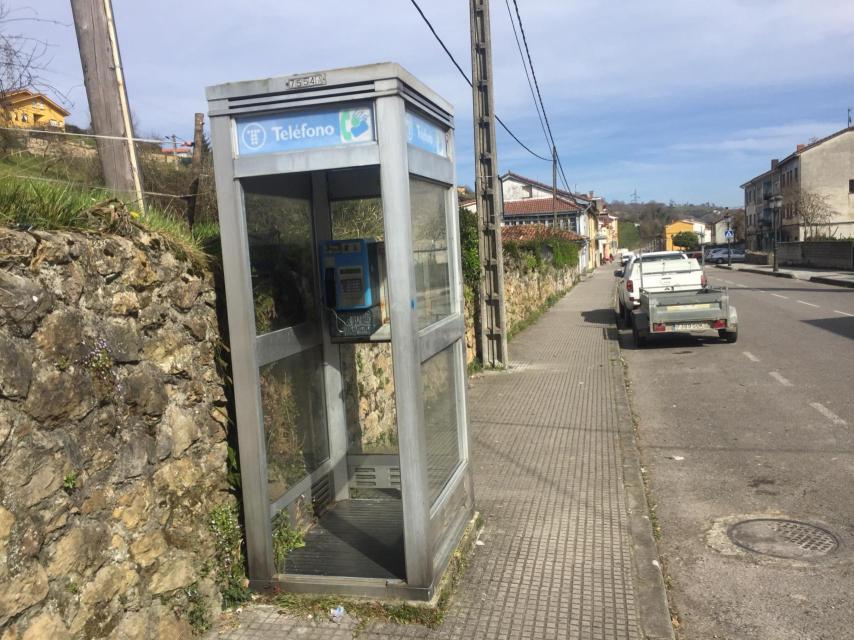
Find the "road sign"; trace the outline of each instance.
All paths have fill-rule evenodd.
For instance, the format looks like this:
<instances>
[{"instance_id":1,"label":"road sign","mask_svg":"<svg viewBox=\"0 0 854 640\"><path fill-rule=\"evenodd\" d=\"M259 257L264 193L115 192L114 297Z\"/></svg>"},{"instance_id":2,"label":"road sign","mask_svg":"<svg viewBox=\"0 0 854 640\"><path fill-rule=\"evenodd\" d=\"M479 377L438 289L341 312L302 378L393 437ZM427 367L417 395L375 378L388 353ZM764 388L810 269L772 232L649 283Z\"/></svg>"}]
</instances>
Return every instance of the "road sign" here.
<instances>
[{"instance_id":1,"label":"road sign","mask_svg":"<svg viewBox=\"0 0 854 640\"><path fill-rule=\"evenodd\" d=\"M728 229L725 231L725 235L726 239L731 240L734 238L734 232L732 229Z\"/></svg>"}]
</instances>

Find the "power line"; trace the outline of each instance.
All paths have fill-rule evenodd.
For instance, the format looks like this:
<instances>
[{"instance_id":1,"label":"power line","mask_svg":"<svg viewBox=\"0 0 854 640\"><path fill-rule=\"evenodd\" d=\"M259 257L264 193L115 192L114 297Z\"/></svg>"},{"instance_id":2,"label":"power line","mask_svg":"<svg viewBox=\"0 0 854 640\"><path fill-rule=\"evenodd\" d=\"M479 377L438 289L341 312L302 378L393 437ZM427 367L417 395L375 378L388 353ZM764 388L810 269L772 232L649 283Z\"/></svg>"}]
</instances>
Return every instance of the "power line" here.
<instances>
[{"instance_id":1,"label":"power line","mask_svg":"<svg viewBox=\"0 0 854 640\"><path fill-rule=\"evenodd\" d=\"M552 146L540 111L540 107L537 101L530 75L528 71L528 67L526 63L517 31L510 7L509 0L505 0L505 4L507 8L515 39L531 94L534 102L535 107L545 138L547 145Z\"/></svg>"},{"instance_id":2,"label":"power line","mask_svg":"<svg viewBox=\"0 0 854 640\"><path fill-rule=\"evenodd\" d=\"M513 2L523 41L527 57L540 105L542 110L552 147L556 149L556 145L554 139L547 114L545 109L528 45L526 35L517 2L517 0L513 0ZM557 157L557 163L560 168L561 175L568 192L569 188L559 155Z\"/></svg>"},{"instance_id":3,"label":"power line","mask_svg":"<svg viewBox=\"0 0 854 640\"><path fill-rule=\"evenodd\" d=\"M410 0L432 33L452 62L470 87L473 86L471 81L437 33L428 19L420 7L415 0ZM552 159L536 153L520 140L496 114L495 119L510 136L523 148L535 157L551 163Z\"/></svg>"}]
</instances>

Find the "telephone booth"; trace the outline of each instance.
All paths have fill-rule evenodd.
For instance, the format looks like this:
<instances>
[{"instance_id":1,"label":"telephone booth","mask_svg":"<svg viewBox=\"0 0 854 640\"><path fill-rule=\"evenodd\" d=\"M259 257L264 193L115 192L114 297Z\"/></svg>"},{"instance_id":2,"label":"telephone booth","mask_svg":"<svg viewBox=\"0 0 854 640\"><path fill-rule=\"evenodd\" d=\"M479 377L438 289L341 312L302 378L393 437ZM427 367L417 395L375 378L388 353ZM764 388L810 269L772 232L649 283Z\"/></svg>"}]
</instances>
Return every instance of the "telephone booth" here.
<instances>
[{"instance_id":1,"label":"telephone booth","mask_svg":"<svg viewBox=\"0 0 854 640\"><path fill-rule=\"evenodd\" d=\"M474 511L466 414L464 317L451 105L395 63L388 63L220 85L207 88L220 221L250 581L253 587L429 601ZM303 532L304 546L289 545L295 531Z\"/></svg>"}]
</instances>

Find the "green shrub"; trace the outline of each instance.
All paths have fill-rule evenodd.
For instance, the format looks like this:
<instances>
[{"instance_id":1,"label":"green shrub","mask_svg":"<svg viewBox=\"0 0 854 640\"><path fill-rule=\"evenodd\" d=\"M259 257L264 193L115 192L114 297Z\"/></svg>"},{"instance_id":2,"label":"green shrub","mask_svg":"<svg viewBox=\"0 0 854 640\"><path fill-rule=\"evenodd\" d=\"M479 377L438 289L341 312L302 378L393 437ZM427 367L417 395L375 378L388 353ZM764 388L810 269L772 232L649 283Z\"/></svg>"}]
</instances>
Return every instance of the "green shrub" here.
<instances>
[{"instance_id":1,"label":"green shrub","mask_svg":"<svg viewBox=\"0 0 854 640\"><path fill-rule=\"evenodd\" d=\"M274 557L276 566L279 571L284 572L287 555L294 549L304 547L305 545L303 534L291 525L290 518L287 512L283 510L278 513L273 520L272 527L273 545Z\"/></svg>"},{"instance_id":2,"label":"green shrub","mask_svg":"<svg viewBox=\"0 0 854 640\"><path fill-rule=\"evenodd\" d=\"M215 550L213 561L214 576L222 597L224 607L228 608L239 604L249 599L249 593L246 582L245 568L242 547L243 542L242 531L239 521L237 507L233 504L223 504L212 511L209 522L210 529L214 537Z\"/></svg>"},{"instance_id":3,"label":"green shrub","mask_svg":"<svg viewBox=\"0 0 854 640\"><path fill-rule=\"evenodd\" d=\"M461 207L459 211L459 219L463 282L474 292L479 291L480 283L480 269L478 227L477 214Z\"/></svg>"}]
</instances>

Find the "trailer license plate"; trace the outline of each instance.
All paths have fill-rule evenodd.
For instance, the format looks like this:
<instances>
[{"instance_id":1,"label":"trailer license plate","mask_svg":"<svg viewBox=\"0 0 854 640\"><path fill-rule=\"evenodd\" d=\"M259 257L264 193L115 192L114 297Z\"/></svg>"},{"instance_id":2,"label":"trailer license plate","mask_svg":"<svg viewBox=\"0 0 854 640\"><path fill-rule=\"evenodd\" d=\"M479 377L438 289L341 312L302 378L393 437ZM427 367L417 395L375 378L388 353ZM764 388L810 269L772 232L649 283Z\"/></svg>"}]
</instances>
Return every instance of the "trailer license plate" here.
<instances>
[{"instance_id":1,"label":"trailer license plate","mask_svg":"<svg viewBox=\"0 0 854 640\"><path fill-rule=\"evenodd\" d=\"M709 329L710 327L709 323L701 322L697 322L693 323L679 323L672 325L674 331L681 331L702 330Z\"/></svg>"},{"instance_id":2,"label":"trailer license plate","mask_svg":"<svg viewBox=\"0 0 854 640\"><path fill-rule=\"evenodd\" d=\"M715 305L708 303L698 303L694 304L688 304L670 305L666 306L666 310L669 311L696 310L713 308Z\"/></svg>"}]
</instances>

